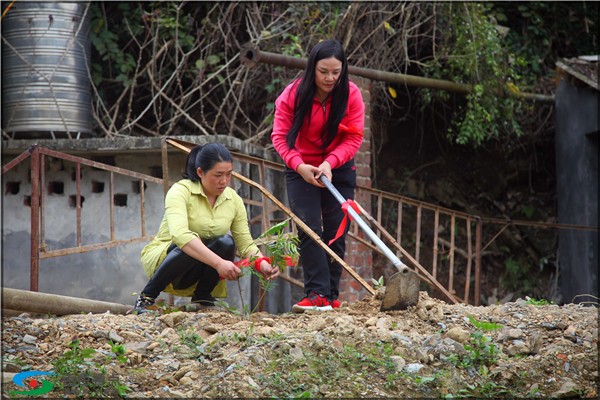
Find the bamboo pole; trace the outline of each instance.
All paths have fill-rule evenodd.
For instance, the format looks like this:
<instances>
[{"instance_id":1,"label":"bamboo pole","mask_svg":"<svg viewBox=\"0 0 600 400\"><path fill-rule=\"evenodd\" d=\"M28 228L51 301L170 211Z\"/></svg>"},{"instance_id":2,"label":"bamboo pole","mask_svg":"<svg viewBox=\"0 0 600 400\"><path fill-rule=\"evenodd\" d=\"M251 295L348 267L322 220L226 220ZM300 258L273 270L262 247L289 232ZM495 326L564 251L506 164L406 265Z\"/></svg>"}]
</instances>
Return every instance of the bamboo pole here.
<instances>
[{"instance_id":1,"label":"bamboo pole","mask_svg":"<svg viewBox=\"0 0 600 400\"><path fill-rule=\"evenodd\" d=\"M2 309L13 310L38 314L45 314L62 315L86 313L100 314L108 311L114 314L126 314L132 310L132 306L115 303L51 294L8 288L2 288Z\"/></svg>"}]
</instances>

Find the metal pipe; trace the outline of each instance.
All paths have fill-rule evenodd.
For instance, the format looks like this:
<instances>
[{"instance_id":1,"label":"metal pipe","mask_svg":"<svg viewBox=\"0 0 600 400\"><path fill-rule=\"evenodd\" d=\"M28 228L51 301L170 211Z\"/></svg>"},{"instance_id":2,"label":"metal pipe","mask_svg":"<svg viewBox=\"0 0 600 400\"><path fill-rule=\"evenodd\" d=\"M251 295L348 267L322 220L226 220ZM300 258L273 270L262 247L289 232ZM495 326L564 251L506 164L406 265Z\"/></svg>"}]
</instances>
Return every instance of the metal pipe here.
<instances>
[{"instance_id":1,"label":"metal pipe","mask_svg":"<svg viewBox=\"0 0 600 400\"><path fill-rule=\"evenodd\" d=\"M348 70L350 74L363 77L374 80L410 86L436 89L465 94L469 93L473 91L473 85L458 83L450 81L416 76L353 66L349 66ZM247 67L252 68L258 63L263 63L299 69L304 69L307 64L307 59L283 55L275 53L261 51L257 48L247 47L242 49L239 56L242 63ZM503 97L508 95L522 98L530 101L546 103L554 103L554 95L548 95L532 93L506 91L498 94Z\"/></svg>"}]
</instances>

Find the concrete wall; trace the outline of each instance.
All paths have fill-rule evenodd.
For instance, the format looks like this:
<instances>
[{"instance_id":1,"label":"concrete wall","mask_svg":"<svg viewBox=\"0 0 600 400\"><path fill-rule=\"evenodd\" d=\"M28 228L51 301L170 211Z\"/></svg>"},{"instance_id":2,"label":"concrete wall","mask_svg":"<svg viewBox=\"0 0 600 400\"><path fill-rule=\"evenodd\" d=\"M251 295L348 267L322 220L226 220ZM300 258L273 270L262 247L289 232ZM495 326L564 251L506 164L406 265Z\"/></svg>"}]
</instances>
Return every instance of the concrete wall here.
<instances>
[{"instance_id":1,"label":"concrete wall","mask_svg":"<svg viewBox=\"0 0 600 400\"><path fill-rule=\"evenodd\" d=\"M140 290L146 279L141 272L139 254L145 242L85 253L40 260L39 275L39 291L129 304L133 301L131 293ZM3 286L21 289L29 289L30 273L30 207L27 203L31 195L30 168L29 159L3 176L2 268L3 276ZM44 216L45 244L46 250L56 250L76 246L76 210L74 201L76 193L75 164L54 158L46 158L47 162L45 187L40 189L45 193L45 211ZM81 171L81 193L82 197L81 220L82 245L87 245L108 242L110 238L110 219L109 172L82 166ZM114 208L114 229L115 239L128 239L141 236L140 193L133 188L140 182L132 178L114 174L114 191L120 200ZM163 206L163 186L149 182L145 195L146 229L149 236L157 231ZM136 171L148 174L153 167L160 166L160 153L150 155L138 154L114 155L115 165L127 169L135 166ZM12 188L19 186L18 192ZM2 157L5 163L8 157Z\"/></svg>"},{"instance_id":2,"label":"concrete wall","mask_svg":"<svg viewBox=\"0 0 600 400\"><path fill-rule=\"evenodd\" d=\"M568 79L563 79L558 86L556 94L556 162L558 219L558 223L594 226L598 226L598 134L599 129L598 92L586 85L574 84ZM563 229L559 233L559 250L560 286L563 303L598 301L587 296L575 297L586 294L598 297L598 231Z\"/></svg>"}]
</instances>

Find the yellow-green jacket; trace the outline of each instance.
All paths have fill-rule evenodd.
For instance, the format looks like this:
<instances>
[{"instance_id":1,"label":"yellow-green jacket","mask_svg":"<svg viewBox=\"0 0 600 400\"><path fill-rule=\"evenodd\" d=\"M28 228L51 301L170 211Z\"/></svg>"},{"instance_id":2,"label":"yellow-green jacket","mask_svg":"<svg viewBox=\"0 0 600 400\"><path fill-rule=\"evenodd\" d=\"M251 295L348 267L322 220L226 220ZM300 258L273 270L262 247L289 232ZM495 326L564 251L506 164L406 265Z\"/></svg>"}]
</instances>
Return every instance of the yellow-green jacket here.
<instances>
[{"instance_id":1,"label":"yellow-green jacket","mask_svg":"<svg viewBox=\"0 0 600 400\"><path fill-rule=\"evenodd\" d=\"M211 207L200 182L194 182L188 179L183 179L173 185L169 190L165 198L165 212L158 232L154 238L141 252L141 261L146 275L150 278L158 268L166 256L168 247L174 242L180 249L194 238L204 240L230 233L233 237L238 251L242 257L249 257L259 252L258 247L254 243L249 230L246 210L242 198L229 186L217 199L213 208ZM185 289L175 290L170 283L164 291L183 297L193 296L196 284ZM221 280L212 293L212 297L227 297L226 280Z\"/></svg>"}]
</instances>

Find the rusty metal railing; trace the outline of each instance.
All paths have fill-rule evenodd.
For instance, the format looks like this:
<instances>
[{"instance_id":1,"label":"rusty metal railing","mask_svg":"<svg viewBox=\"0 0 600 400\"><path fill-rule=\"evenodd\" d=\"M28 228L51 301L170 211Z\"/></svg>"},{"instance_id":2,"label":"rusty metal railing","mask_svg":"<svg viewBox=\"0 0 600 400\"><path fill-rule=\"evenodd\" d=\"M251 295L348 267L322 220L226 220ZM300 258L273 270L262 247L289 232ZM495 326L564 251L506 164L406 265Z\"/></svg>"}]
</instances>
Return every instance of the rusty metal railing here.
<instances>
[{"instance_id":1,"label":"rusty metal railing","mask_svg":"<svg viewBox=\"0 0 600 400\"><path fill-rule=\"evenodd\" d=\"M425 266L433 279L439 282L456 298L465 304L473 301L474 305L479 305L480 291L482 220L477 216L420 201L407 197L367 187L359 187L357 191L370 197L371 212L376 224L394 240L398 258L409 257L407 253L412 253L415 262ZM423 249L429 249L428 254L423 254Z\"/></svg>"},{"instance_id":2,"label":"rusty metal railing","mask_svg":"<svg viewBox=\"0 0 600 400\"><path fill-rule=\"evenodd\" d=\"M529 221L510 221L499 219L482 217L420 201L404 196L358 185L356 191L355 198L370 205L371 222L390 244L397 249L397 256L409 261L409 266L425 267L428 276L419 273L419 269L414 270L422 280L431 284L433 290L437 290L438 297L479 306L481 297L481 273L483 252L508 226L519 225L545 229L598 229L598 227L590 227L562 224L554 224ZM284 165L232 151L235 160L245 168L246 175L255 180L263 187L270 189L266 181L267 171L279 175L279 180L283 182ZM246 204L262 210L249 219L251 223L260 223L262 232L275 220L269 216L273 210L264 195L260 200L242 196ZM376 252L382 253L377 247L363 238L356 224L352 224L352 228L349 237ZM168 138L163 145L163 155L166 155L167 145L189 149L194 143ZM301 283L285 275L281 277L288 280L301 287ZM498 225L502 225L500 231L493 234ZM484 237L488 238L487 244L483 244ZM249 166L255 167L254 171L248 170ZM297 228L292 224L292 229L297 232ZM439 290L440 284L445 290Z\"/></svg>"},{"instance_id":3,"label":"rusty metal railing","mask_svg":"<svg viewBox=\"0 0 600 400\"><path fill-rule=\"evenodd\" d=\"M22 153L4 166L1 171L3 175L17 165L29 158L31 162L31 198L30 279L30 290L38 292L39 288L39 260L102 249L106 249L125 244L148 241L153 237L147 235L145 221L145 208L144 203L145 181L163 185L162 179L94 161L44 148L33 145L26 151ZM45 233L46 199L45 187L46 173L45 169L46 157L51 157L75 163L76 194L75 198L76 218L76 246L51 250L47 250ZM82 245L81 200L81 165L83 165L106 171L110 174L109 184L110 200L110 238L109 242ZM115 239L114 196L114 174L140 179L140 236L127 239Z\"/></svg>"},{"instance_id":4,"label":"rusty metal railing","mask_svg":"<svg viewBox=\"0 0 600 400\"><path fill-rule=\"evenodd\" d=\"M472 270L472 261L475 260L475 281L476 281L473 298L479 299L479 283L480 259L473 250L471 245L473 237L470 230L471 222L477 221L477 217L436 206L409 198L357 185L356 196L357 200L367 196L375 197L375 201L368 199L367 204L377 204L379 211L372 214L377 216L376 223L378 229L387 232L383 225L387 226L389 221L383 221L382 204L384 198L393 201L402 206L417 205L416 243L415 254L417 254L416 261L411 257L413 264L419 264L419 256L421 248L421 216L422 210L435 210L436 215L451 215L454 220L461 218L468 222L468 238L462 240L469 243L467 252L468 256L466 261L467 267L462 299L455 295L454 265L455 235L450 238L452 259L449 273L450 277L450 293L444 289L441 294L453 302L457 302L457 297L462 301L468 302L470 298L469 294L471 289L470 285ZM278 175L278 179L283 182L284 165L259 158L232 152L235 160L245 168L246 175L255 180L263 187L270 188L265 181L268 171ZM243 197L246 204L260 209L250 221L251 224L260 221L261 225L261 231L265 231L274 220L269 216L273 210L265 196L261 196L261 200L257 200L250 197ZM172 138L168 138L163 141L163 176L168 176L169 172L167 150L168 145L187 151L196 144ZM431 283L435 286L442 286L437 282L438 276L438 264L434 260L432 269L427 267L428 272L433 272L429 277L419 274L422 279ZM362 238L358 231L358 227L353 223L353 229L348 236L375 251L381 251L376 247ZM303 284L283 273L282 278L299 286ZM475 249L480 248L480 239L475 241ZM481 238L480 229L476 229L476 237ZM403 240L400 233L397 237L398 244ZM297 232L297 227L292 223L292 230ZM249 171L249 166L255 167L256 171ZM439 239L437 231L433 235ZM402 219L402 213L400 213L400 222ZM438 251L435 247L433 253ZM403 255L399 254L399 258Z\"/></svg>"},{"instance_id":5,"label":"rusty metal railing","mask_svg":"<svg viewBox=\"0 0 600 400\"><path fill-rule=\"evenodd\" d=\"M170 186L168 179L162 179L78 157L39 147L35 144L2 167L2 175L30 157L31 167L31 249L30 253L31 267L30 290L38 291L39 260L151 240L146 231L145 222L146 218L144 202L145 182L163 185L165 192ZM485 218L415 200L407 197L358 185L355 198L368 198L372 222L397 251L398 257L407 256L425 267L430 275L460 301L469 304L479 305L481 264L482 252L510 225L520 225L543 229L571 229L598 230L598 227L545 223L530 221L508 221L504 219ZM46 177L45 166L47 156L75 163L76 197L76 246L50 250L46 248L45 227L46 202L44 189ZM110 238L108 242L82 245L80 176L82 165L103 170L110 174L109 186L110 196ZM140 180L140 235L132 238L116 240L115 235L114 210L114 174L128 176ZM259 182L261 186L269 188L267 177L271 174L271 181L283 182L284 165L259 158L232 152L236 161L240 163L244 175ZM274 222L278 222L277 210L262 193L254 193L250 187L242 199L255 211L249 214L251 225L259 224L262 232ZM354 223L349 238L363 244L374 251L379 250L363 239ZM163 144L163 177L169 176L166 144ZM294 285L302 286L302 282L289 276L283 277ZM483 244L484 223L488 242ZM408 256L407 250L411 251L414 256ZM499 225L501 230L493 234ZM292 225L290 229L296 231L296 227ZM176 141L169 139L171 145Z\"/></svg>"}]
</instances>

